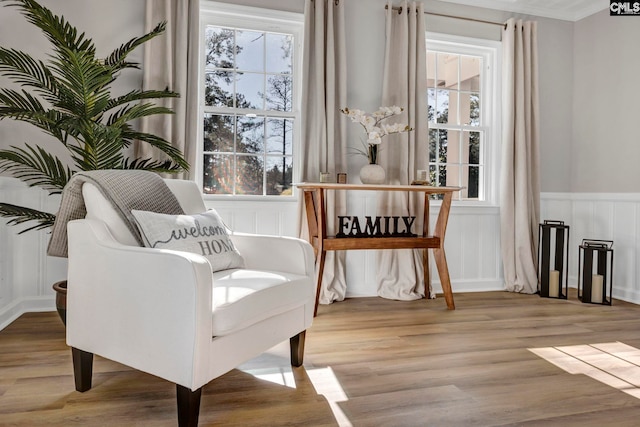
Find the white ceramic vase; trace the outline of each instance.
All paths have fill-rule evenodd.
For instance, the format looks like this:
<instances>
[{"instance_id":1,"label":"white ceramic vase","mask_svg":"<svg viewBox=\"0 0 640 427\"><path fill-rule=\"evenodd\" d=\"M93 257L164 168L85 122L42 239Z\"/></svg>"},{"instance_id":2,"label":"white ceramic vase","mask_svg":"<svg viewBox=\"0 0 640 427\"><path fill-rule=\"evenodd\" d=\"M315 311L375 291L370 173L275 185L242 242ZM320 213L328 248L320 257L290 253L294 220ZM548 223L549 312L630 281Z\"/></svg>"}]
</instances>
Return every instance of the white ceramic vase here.
<instances>
[{"instance_id":1,"label":"white ceramic vase","mask_svg":"<svg viewBox=\"0 0 640 427\"><path fill-rule=\"evenodd\" d=\"M386 175L385 171L383 167L377 164L367 164L361 168L359 176L362 183L365 184L383 184L385 181Z\"/></svg>"}]
</instances>

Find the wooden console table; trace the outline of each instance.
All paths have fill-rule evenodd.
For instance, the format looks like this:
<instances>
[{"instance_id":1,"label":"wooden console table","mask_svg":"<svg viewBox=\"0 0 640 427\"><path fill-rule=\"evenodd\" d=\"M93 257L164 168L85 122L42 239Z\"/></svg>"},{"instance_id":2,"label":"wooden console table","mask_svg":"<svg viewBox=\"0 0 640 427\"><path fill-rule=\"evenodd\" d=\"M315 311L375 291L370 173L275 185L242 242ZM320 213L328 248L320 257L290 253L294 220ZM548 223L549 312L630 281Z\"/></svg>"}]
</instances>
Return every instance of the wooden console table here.
<instances>
[{"instance_id":1,"label":"wooden console table","mask_svg":"<svg viewBox=\"0 0 640 427\"><path fill-rule=\"evenodd\" d=\"M439 187L415 185L377 185L322 183L301 183L295 185L303 191L309 234L309 242L313 246L316 258L317 274L317 290L314 316L317 312L318 302L327 250L384 249L424 249L423 260L424 278L428 277L428 262L427 249L434 249L434 256L447 306L451 310L455 309L449 273L444 248L444 241L453 192L459 191L462 187ZM423 229L422 236L412 237L327 237L325 193L328 190L400 191L424 193ZM433 235L429 235L429 198L430 194L444 194ZM425 281L425 296L428 292Z\"/></svg>"}]
</instances>

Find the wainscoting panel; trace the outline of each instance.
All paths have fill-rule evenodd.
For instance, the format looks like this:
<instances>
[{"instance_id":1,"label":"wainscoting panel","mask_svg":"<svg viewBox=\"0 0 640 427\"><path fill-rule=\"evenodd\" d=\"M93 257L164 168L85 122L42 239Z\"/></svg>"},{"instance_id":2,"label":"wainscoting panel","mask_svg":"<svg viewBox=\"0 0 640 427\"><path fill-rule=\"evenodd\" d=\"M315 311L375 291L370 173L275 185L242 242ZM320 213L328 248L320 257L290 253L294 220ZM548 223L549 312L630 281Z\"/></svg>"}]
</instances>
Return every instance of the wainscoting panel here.
<instances>
[{"instance_id":1,"label":"wainscoting panel","mask_svg":"<svg viewBox=\"0 0 640 427\"><path fill-rule=\"evenodd\" d=\"M638 266L640 259L640 194L632 193L617 194L613 193L543 193L541 199L541 219L562 220L570 226L569 261L569 287L577 287L578 279L578 251L583 239L613 240L614 257L613 270L613 297L640 304L640 270Z\"/></svg>"},{"instance_id":2,"label":"wainscoting panel","mask_svg":"<svg viewBox=\"0 0 640 427\"><path fill-rule=\"evenodd\" d=\"M499 246L499 210L495 207L475 207L453 206L450 213L445 244L445 248L454 292L465 292L499 290L504 290ZM347 297L373 296L377 295L376 274L377 263L376 258L377 251L347 251ZM350 192L348 202L348 213L359 216L375 215L377 202L375 192ZM431 256L430 268L432 273L432 283L435 293L441 293L441 287L436 267ZM430 225L433 230L439 211L439 206L434 204L430 212Z\"/></svg>"},{"instance_id":3,"label":"wainscoting panel","mask_svg":"<svg viewBox=\"0 0 640 427\"><path fill-rule=\"evenodd\" d=\"M640 304L640 194L543 193L541 199L541 219L563 220L570 226L569 285L577 287L578 247L583 238L614 240L613 296L628 301ZM66 277L66 260L45 256L49 235L47 231L34 232L18 235L19 227L8 227L5 221L0 221L0 330L25 311L54 310L54 294L50 287L53 283ZM451 210L445 244L454 292L504 290L500 250L499 208L495 207L464 206L454 205ZM289 236L297 234L298 201L249 201L207 200L207 206L216 208L230 228L242 232ZM347 297L376 296L376 251L347 251ZM58 208L58 200L37 189L30 189L16 179L0 177L0 191L3 201L54 211ZM350 192L348 200L348 213L357 216L376 215L376 195L372 192ZM431 260L432 281L435 292L441 292L437 269ZM435 224L439 208L435 203L431 210L431 227Z\"/></svg>"},{"instance_id":4,"label":"wainscoting panel","mask_svg":"<svg viewBox=\"0 0 640 427\"><path fill-rule=\"evenodd\" d=\"M7 226L3 219L0 223L0 252L2 256L0 263L1 276L0 289L0 330L24 312L55 310L55 297L51 287L53 283L66 277L66 260L48 257L46 252L49 236L48 231L33 231L22 234L17 234L25 226ZM50 197L43 191L28 187L17 179L0 177L0 192L3 202L54 212L56 211L59 203L59 197Z\"/></svg>"}]
</instances>

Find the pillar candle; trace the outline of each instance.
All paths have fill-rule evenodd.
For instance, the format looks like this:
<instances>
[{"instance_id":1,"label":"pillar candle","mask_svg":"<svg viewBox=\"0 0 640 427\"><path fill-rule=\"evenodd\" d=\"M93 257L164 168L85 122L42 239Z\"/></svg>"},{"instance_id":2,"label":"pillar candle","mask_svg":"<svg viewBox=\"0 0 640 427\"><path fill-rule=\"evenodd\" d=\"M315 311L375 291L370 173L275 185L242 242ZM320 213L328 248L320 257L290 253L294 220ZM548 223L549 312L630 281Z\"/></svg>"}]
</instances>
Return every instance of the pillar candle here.
<instances>
[{"instance_id":1,"label":"pillar candle","mask_svg":"<svg viewBox=\"0 0 640 427\"><path fill-rule=\"evenodd\" d=\"M592 276L591 291L591 302L596 303L603 303L603 275L596 274Z\"/></svg>"},{"instance_id":2,"label":"pillar candle","mask_svg":"<svg viewBox=\"0 0 640 427\"><path fill-rule=\"evenodd\" d=\"M559 297L559 271L555 270L551 270L549 276L549 296L552 297Z\"/></svg>"}]
</instances>

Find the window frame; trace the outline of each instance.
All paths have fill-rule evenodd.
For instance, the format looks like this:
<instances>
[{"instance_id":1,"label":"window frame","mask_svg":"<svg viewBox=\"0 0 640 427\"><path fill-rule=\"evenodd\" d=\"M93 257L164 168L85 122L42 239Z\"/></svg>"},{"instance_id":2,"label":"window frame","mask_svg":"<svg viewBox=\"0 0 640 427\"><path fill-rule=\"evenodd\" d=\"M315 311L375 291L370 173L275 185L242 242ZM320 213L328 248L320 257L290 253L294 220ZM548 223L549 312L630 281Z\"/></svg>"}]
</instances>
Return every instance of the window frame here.
<instances>
[{"instance_id":1,"label":"window frame","mask_svg":"<svg viewBox=\"0 0 640 427\"><path fill-rule=\"evenodd\" d=\"M480 179L484 184L479 187L479 193L484 195L483 200L471 199L456 199L452 201L454 206L478 206L495 207L499 205L498 195L499 189L501 141L501 90L500 86L501 78L501 43L497 41L432 32L427 31L425 35L427 50L462 55L482 56L483 64L480 82L480 101L481 121L480 126L463 126L443 124L432 126L433 122L429 122L429 129L454 129L471 130L475 128L484 132L484 146L482 150L480 163L484 166ZM489 117L484 116L486 111Z\"/></svg>"},{"instance_id":2,"label":"window frame","mask_svg":"<svg viewBox=\"0 0 640 427\"><path fill-rule=\"evenodd\" d=\"M196 159L195 171L196 179L205 200L266 201L297 202L298 193L292 185L292 196L272 195L213 194L203 193L204 149L203 143L204 133L204 115L208 113L217 114L241 114L241 109L222 107L209 107L205 105L205 79L206 58L204 46L205 31L208 25L245 29L251 31L261 31L292 34L294 38L292 71L293 81L292 113L275 111L268 115L276 118L291 117L294 122L293 130L292 161L293 168L292 183L299 182L301 162L301 130L302 68L304 25L304 14L278 10L202 0L200 6L200 16L197 53L198 57L198 107Z\"/></svg>"}]
</instances>

